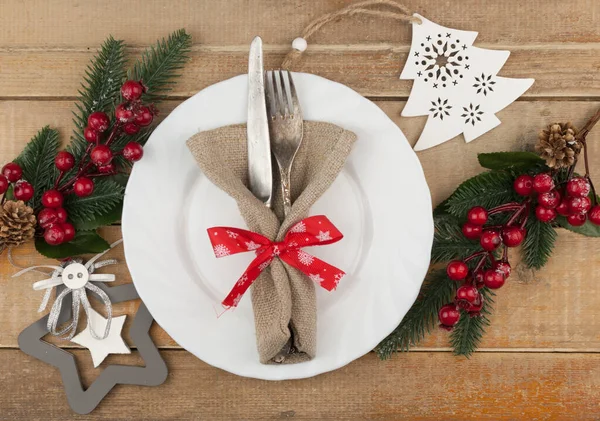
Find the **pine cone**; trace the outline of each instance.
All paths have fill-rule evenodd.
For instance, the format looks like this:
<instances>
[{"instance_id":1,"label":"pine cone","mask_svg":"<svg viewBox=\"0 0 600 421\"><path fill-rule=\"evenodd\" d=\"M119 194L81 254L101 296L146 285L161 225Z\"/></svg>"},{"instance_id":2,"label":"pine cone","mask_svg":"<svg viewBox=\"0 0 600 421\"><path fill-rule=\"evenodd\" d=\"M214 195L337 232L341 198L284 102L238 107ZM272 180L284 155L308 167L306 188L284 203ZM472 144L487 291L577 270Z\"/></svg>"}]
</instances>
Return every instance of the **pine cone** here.
<instances>
[{"instance_id":1,"label":"pine cone","mask_svg":"<svg viewBox=\"0 0 600 421\"><path fill-rule=\"evenodd\" d=\"M583 146L576 138L578 131L570 122L565 123L557 123L550 125L539 133L538 142L535 148L542 158L546 160L547 167L559 169L573 165Z\"/></svg>"},{"instance_id":2,"label":"pine cone","mask_svg":"<svg viewBox=\"0 0 600 421\"><path fill-rule=\"evenodd\" d=\"M7 201L0 209L0 247L11 246L18 246L29 240L34 236L36 221L33 209L25 204L23 201Z\"/></svg>"}]
</instances>

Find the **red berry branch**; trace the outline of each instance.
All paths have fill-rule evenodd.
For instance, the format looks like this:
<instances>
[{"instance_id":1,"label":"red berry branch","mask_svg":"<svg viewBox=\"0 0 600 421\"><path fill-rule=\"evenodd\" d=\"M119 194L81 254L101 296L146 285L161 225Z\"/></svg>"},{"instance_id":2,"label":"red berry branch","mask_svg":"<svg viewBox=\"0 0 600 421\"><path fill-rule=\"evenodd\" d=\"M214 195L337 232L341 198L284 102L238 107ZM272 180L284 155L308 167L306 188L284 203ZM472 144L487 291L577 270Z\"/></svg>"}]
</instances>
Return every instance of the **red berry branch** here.
<instances>
[{"instance_id":1,"label":"red berry branch","mask_svg":"<svg viewBox=\"0 0 600 421\"><path fill-rule=\"evenodd\" d=\"M590 174L586 137L590 130L600 119L600 110L588 122L575 139L582 144L585 169L585 175L581 176L575 175L574 169L578 158L566 169L566 175L557 169L532 175L526 174L520 175L514 180L513 189L524 200L502 204L488 210L480 206L472 207L467 214L467 221L462 227L462 232L465 237L472 240L478 240L482 250L478 251L463 259L451 261L446 268L447 277L451 280L462 284L456 291L454 301L441 307L438 313L440 327L451 331L461 318L461 308L471 317L479 316L485 300L480 290L485 287L492 289L501 288L511 273L511 266L508 259L508 249L522 244L527 234L525 227L530 214L530 208L535 206L533 213L538 220L544 223L553 223L559 215L564 216L570 226L579 227L589 221L595 225L600 225L600 206ZM489 224L490 216L505 214L504 224Z\"/></svg>"},{"instance_id":2,"label":"red berry branch","mask_svg":"<svg viewBox=\"0 0 600 421\"><path fill-rule=\"evenodd\" d=\"M125 101L116 107L112 121L106 113L99 111L91 113L88 117L87 126L84 130L84 138L89 142L84 154L77 163L73 154L67 151L60 151L56 154L54 163L59 172L52 189L46 191L42 194L41 201L43 208L37 215L38 226L43 230L44 240L50 245L58 245L73 240L76 234L74 226L68 222L68 215L63 206L65 196L71 194L81 198L89 196L94 192L94 178L116 175L119 171L114 158L120 156L133 163L141 159L143 155L143 147L133 140L120 149L114 150L114 143L123 137L137 134L141 128L151 124L158 111L151 105L145 105L140 98L146 92L146 88L141 81L128 80L121 86L121 96ZM21 179L23 169L16 163L12 162L5 165L0 176L0 194L5 193L12 182L14 198L26 202L34 196L33 185ZM65 180L65 176L75 168L75 173Z\"/></svg>"}]
</instances>

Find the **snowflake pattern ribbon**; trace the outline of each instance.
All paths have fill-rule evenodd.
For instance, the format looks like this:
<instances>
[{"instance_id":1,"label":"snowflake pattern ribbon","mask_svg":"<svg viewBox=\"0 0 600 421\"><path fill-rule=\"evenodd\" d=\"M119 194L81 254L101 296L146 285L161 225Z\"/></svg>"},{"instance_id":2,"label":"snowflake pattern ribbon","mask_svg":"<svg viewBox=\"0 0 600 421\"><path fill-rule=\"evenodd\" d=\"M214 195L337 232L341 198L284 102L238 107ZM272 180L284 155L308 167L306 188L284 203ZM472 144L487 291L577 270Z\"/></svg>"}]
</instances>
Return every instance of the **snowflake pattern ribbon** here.
<instances>
[{"instance_id":1,"label":"snowflake pattern ribbon","mask_svg":"<svg viewBox=\"0 0 600 421\"><path fill-rule=\"evenodd\" d=\"M264 269L277 257L289 265L299 270L328 291L334 290L345 273L339 269L303 251L303 247L332 244L342 239L343 235L323 214L303 219L290 228L282 242L274 242L260 234L251 231L229 227L214 227L207 230L215 255L218 258L254 250L257 256L249 265L222 303L225 308L236 307L243 295Z\"/></svg>"}]
</instances>

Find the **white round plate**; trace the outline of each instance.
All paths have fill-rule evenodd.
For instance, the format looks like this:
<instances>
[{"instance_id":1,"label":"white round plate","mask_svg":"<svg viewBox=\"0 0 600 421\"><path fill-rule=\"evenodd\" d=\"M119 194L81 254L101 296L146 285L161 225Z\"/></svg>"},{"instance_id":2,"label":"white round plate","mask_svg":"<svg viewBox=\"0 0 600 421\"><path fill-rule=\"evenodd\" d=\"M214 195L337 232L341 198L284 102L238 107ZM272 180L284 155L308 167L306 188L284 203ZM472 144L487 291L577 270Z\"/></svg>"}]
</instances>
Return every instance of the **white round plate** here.
<instances>
[{"instance_id":1,"label":"white round plate","mask_svg":"<svg viewBox=\"0 0 600 421\"><path fill-rule=\"evenodd\" d=\"M206 231L211 226L246 227L233 200L204 177L184 143L197 132L247 121L247 75L241 75L206 88L177 107L154 131L145 147L144 158L134 166L126 191L122 223L126 260L139 294L160 326L184 348L205 362L238 375L270 380L305 378L342 367L370 351L398 325L416 298L428 267L433 236L433 225L430 195L420 163L400 130L379 107L346 86L309 74L293 73L305 119L330 122L356 133L358 138L342 172L328 191L313 207L311 214L325 214L344 233L344 239L336 244L313 248L308 251L347 272L336 291L328 292L317 287L318 312L317 357L308 362L289 365L264 365L259 363L250 295L246 293L237 308L217 317L222 310L219 304L254 256L250 253L215 259Z\"/></svg>"}]
</instances>

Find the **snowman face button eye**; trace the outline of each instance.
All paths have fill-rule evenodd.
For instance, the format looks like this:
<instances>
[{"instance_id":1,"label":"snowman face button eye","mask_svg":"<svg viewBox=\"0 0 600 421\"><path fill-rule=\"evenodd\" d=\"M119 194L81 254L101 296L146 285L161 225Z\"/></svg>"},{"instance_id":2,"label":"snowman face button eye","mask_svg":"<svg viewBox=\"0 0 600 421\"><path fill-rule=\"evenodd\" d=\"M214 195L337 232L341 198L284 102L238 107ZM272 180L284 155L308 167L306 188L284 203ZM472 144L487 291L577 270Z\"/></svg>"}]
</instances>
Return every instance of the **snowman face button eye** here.
<instances>
[{"instance_id":1,"label":"snowman face button eye","mask_svg":"<svg viewBox=\"0 0 600 421\"><path fill-rule=\"evenodd\" d=\"M75 289L82 288L88 282L89 278L89 274L87 268L83 265L79 263L71 263L63 269L62 278L64 285L71 289Z\"/></svg>"}]
</instances>

